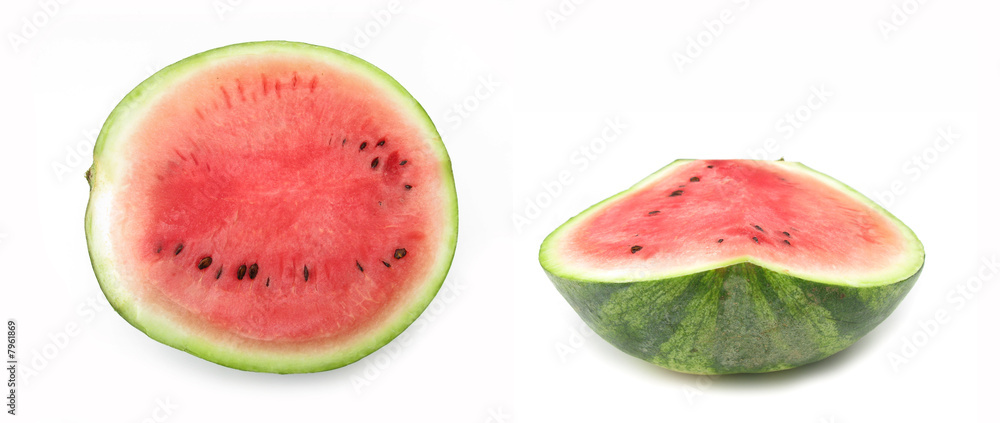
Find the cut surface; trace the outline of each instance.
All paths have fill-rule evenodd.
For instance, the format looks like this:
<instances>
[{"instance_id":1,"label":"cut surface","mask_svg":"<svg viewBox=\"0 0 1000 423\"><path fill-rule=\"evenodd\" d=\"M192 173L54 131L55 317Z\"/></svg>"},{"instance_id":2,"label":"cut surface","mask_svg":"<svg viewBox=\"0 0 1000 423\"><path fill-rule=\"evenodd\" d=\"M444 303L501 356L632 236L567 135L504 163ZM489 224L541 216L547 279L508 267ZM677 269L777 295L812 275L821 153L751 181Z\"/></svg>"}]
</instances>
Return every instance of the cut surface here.
<instances>
[{"instance_id":1,"label":"cut surface","mask_svg":"<svg viewBox=\"0 0 1000 423\"><path fill-rule=\"evenodd\" d=\"M540 259L544 268L557 276L586 281L619 282L662 279L717 268L741 262L750 262L778 272L814 281L855 286L890 283L907 278L921 269L924 250L913 233L885 210L841 183L797 163L737 160L683 161L672 163L626 191L588 209L552 233L542 245Z\"/></svg>"},{"instance_id":2,"label":"cut surface","mask_svg":"<svg viewBox=\"0 0 1000 423\"><path fill-rule=\"evenodd\" d=\"M455 194L448 157L433 126L421 107L391 78L361 60L330 49L294 43L270 42L229 46L191 57L156 74L130 94L109 118L95 150L88 229L91 251L102 287L123 316L158 340L233 367L280 372L321 370L349 363L381 346L413 321L438 290L452 259L457 225Z\"/></svg>"}]
</instances>

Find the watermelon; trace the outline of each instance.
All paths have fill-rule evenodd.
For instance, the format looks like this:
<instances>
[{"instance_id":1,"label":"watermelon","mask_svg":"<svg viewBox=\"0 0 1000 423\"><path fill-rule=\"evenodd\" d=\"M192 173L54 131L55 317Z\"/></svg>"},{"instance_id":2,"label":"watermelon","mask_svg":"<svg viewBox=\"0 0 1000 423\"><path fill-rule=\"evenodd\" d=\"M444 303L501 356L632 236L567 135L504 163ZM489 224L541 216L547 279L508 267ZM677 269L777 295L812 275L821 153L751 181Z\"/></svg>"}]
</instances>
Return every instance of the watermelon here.
<instances>
[{"instance_id":1,"label":"watermelon","mask_svg":"<svg viewBox=\"0 0 1000 423\"><path fill-rule=\"evenodd\" d=\"M89 169L90 197L86 215L86 235L93 268L105 296L124 319L157 341L226 366L251 371L291 373L323 371L349 364L382 347L412 323L435 296L449 270L457 238L457 201L449 157L430 118L414 98L390 76L361 59L333 49L300 43L271 41L232 45L194 55L161 70L132 90L110 114L96 142L93 166Z\"/></svg>"},{"instance_id":2,"label":"watermelon","mask_svg":"<svg viewBox=\"0 0 1000 423\"><path fill-rule=\"evenodd\" d=\"M564 223L542 242L538 260L560 293L595 332L622 351L668 369L691 374L761 373L786 369L820 360L848 347L885 319L897 306L919 277L925 256L921 242L909 228L877 204L838 181L798 163L777 161L719 160L677 160L624 191L593 206Z\"/></svg>"}]
</instances>

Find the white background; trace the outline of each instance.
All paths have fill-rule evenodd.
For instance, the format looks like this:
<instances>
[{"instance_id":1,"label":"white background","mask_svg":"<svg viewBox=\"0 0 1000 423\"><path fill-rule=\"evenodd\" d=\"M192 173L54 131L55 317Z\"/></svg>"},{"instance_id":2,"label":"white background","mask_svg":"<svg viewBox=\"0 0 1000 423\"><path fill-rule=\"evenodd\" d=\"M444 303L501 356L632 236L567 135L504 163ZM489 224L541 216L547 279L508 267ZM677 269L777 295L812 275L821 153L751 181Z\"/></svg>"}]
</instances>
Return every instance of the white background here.
<instances>
[{"instance_id":1,"label":"white background","mask_svg":"<svg viewBox=\"0 0 1000 423\"><path fill-rule=\"evenodd\" d=\"M831 2L718 0L665 5L634 1L412 1L388 11L389 1L350 2L227 0L191 2L89 2L3 1L0 20L4 43L0 48L0 181L0 259L3 317L18 318L22 373L18 412L21 421L440 421L444 422L677 421L861 422L877 421L997 421L997 277L988 277L960 308L952 299L983 268L983 258L996 258L996 176L998 92L997 4L985 1L850 0ZM197 52L237 42L271 39L303 41L349 50L393 75L423 104L437 124L453 159L461 210L459 250L443 290L410 336L351 366L318 374L282 376L233 371L154 342L120 318L105 302L89 264L82 223L89 190L82 174L89 165L93 137L113 107L129 90L159 68ZM800 161L877 198L919 234L927 249L926 269L915 287L889 320L848 350L820 363L775 374L713 378L676 374L625 355L589 332L543 274L535 258L540 240L562 221L678 158L747 158L752 156ZM901 354L905 338L922 344L906 362L894 367L888 354ZM937 312L949 316L932 334L919 326ZM950 145L936 142L939 130L958 134ZM621 132L605 131L608 121L622 123ZM814 90L828 92L827 99L810 98ZM926 157L926 169L915 165L914 157Z\"/></svg>"}]
</instances>

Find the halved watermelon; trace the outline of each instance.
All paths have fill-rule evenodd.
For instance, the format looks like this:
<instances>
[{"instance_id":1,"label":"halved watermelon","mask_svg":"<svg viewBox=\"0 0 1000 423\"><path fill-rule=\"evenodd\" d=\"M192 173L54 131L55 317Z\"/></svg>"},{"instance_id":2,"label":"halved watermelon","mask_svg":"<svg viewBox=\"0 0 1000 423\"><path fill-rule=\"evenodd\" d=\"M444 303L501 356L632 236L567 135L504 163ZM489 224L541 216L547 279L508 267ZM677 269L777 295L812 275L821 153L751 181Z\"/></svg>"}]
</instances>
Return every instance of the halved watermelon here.
<instances>
[{"instance_id":1,"label":"halved watermelon","mask_svg":"<svg viewBox=\"0 0 1000 423\"><path fill-rule=\"evenodd\" d=\"M910 229L875 203L840 182L800 164L782 161L712 160L677 160L625 191L595 205L556 229L543 242L538 259L556 287L594 331L623 351L669 369L687 373L708 374L765 372L786 369L819 360L850 346L887 317L914 284L924 264L924 247Z\"/></svg>"},{"instance_id":2,"label":"halved watermelon","mask_svg":"<svg viewBox=\"0 0 1000 423\"><path fill-rule=\"evenodd\" d=\"M246 370L284 373L322 371L352 363L390 341L416 319L441 286L452 261L457 237L457 201L449 158L434 125L419 104L391 77L359 58L328 48L292 42L259 42L228 46L189 57L156 73L129 93L110 115L97 140L93 165L86 175L92 188L85 221L89 250L97 278L110 303L127 321L158 341L223 365Z\"/></svg>"}]
</instances>

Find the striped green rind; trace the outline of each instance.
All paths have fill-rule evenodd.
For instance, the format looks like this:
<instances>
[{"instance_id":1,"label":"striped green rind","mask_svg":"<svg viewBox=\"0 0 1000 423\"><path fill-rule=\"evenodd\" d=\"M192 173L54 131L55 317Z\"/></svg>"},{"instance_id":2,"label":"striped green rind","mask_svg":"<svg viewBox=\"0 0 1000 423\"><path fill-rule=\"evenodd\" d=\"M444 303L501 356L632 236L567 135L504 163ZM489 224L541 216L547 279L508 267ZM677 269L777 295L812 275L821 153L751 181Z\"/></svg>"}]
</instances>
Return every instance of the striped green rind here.
<instances>
[{"instance_id":1,"label":"striped green rind","mask_svg":"<svg viewBox=\"0 0 1000 423\"><path fill-rule=\"evenodd\" d=\"M558 290L588 325L603 338L626 353L666 368L684 373L705 374L760 373L791 368L823 359L850 346L882 322L897 306L919 277L920 270L908 278L879 286L855 287L820 283L782 274L749 262L744 262L706 271L666 279L625 283L604 283L567 279L546 271Z\"/></svg>"}]
</instances>

